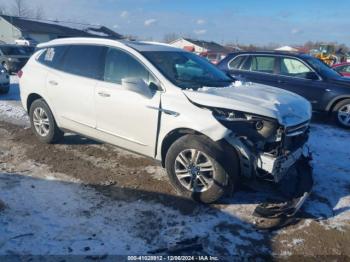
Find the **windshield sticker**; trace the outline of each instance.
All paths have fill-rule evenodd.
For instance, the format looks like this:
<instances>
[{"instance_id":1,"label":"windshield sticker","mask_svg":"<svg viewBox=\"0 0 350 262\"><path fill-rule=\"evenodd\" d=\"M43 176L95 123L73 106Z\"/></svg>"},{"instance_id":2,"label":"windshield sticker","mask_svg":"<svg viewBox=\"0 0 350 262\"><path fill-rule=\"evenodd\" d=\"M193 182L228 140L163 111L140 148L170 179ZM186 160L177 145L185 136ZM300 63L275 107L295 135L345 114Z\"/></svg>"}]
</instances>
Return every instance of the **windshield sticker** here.
<instances>
[{"instance_id":1,"label":"windshield sticker","mask_svg":"<svg viewBox=\"0 0 350 262\"><path fill-rule=\"evenodd\" d=\"M54 48L48 48L48 49L45 55L45 61L52 61L54 57L55 53Z\"/></svg>"}]
</instances>

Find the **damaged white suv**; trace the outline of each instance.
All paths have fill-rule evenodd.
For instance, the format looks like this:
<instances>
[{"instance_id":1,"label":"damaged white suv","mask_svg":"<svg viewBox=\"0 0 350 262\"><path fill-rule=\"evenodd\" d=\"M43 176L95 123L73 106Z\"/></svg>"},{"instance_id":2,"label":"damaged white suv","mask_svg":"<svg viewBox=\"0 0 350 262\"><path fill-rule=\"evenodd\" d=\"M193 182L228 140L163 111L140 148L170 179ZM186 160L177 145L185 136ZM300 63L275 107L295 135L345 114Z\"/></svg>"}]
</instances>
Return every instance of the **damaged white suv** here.
<instances>
[{"instance_id":1,"label":"damaged white suv","mask_svg":"<svg viewBox=\"0 0 350 262\"><path fill-rule=\"evenodd\" d=\"M20 73L20 87L22 104L29 114L33 132L42 142L53 143L61 139L65 131L71 131L91 138L109 143L159 160L165 168L174 187L183 194L207 203L216 201L226 192L235 188L240 179L250 179L261 178L278 183L303 155L303 149L308 137L309 122L311 117L311 106L304 98L292 93L268 86L253 84L242 84L229 77L205 60L194 54L162 44L87 38L72 38L55 40L41 45Z\"/></svg>"}]
</instances>

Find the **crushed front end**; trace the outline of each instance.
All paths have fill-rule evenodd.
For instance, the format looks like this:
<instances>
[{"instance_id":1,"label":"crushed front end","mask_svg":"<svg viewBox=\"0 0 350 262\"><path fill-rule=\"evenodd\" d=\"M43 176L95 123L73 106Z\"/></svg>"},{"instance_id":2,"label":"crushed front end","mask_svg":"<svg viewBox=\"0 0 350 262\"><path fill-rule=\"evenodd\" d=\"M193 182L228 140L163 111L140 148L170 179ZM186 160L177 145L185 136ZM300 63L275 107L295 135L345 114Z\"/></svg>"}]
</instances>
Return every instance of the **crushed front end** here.
<instances>
[{"instance_id":1,"label":"crushed front end","mask_svg":"<svg viewBox=\"0 0 350 262\"><path fill-rule=\"evenodd\" d=\"M275 185L280 191L281 195L280 200L273 203L264 203L258 206L255 212L257 216L267 217L290 216L294 215L300 208L308 196L313 186L312 173L312 169L310 163L311 155L306 144L309 136L309 120L305 121L293 126L284 126L279 124L277 120L252 114L219 109L212 109L215 117L226 127L232 131L231 134L226 137L226 141L240 153L240 160L241 174L245 180L254 180L267 181ZM285 182L293 178L293 182ZM286 183L293 186L285 186Z\"/></svg>"}]
</instances>

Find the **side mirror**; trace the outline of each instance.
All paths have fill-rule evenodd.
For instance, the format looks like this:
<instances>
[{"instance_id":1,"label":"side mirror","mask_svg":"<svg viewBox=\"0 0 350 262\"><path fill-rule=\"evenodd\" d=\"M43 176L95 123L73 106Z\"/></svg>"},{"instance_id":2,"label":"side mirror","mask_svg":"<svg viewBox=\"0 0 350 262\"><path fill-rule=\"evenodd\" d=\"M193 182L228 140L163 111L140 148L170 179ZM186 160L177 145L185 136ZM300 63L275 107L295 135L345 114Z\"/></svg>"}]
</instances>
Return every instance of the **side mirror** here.
<instances>
[{"instance_id":1,"label":"side mirror","mask_svg":"<svg viewBox=\"0 0 350 262\"><path fill-rule=\"evenodd\" d=\"M318 75L314 72L310 72L306 73L306 79L313 80L319 80L319 79Z\"/></svg>"},{"instance_id":2,"label":"side mirror","mask_svg":"<svg viewBox=\"0 0 350 262\"><path fill-rule=\"evenodd\" d=\"M152 97L152 92L150 88L145 82L143 79L133 78L126 78L122 79L122 87L126 89L127 90L138 93L139 94L146 97Z\"/></svg>"}]
</instances>

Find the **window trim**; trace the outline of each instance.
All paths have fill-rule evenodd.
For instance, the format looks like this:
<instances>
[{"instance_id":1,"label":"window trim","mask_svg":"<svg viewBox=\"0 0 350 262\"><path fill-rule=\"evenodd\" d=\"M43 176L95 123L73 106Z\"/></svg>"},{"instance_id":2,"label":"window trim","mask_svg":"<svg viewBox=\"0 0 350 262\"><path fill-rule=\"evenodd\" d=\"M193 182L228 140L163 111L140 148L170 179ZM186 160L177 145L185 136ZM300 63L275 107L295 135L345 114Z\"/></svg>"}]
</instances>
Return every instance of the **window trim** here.
<instances>
[{"instance_id":1,"label":"window trim","mask_svg":"<svg viewBox=\"0 0 350 262\"><path fill-rule=\"evenodd\" d=\"M285 58L290 58L298 60L306 66L313 72L317 75L319 79L317 80L316 81L322 81L323 79L309 64L305 62L301 59L300 58L288 55L284 56L285 55L273 54L258 54L248 53L246 54L240 54L238 55L234 58L232 60L238 57L239 56L248 56L246 57L253 56L273 56L277 58L278 59ZM243 62L238 69L234 69L237 70L246 72L257 73L274 76L278 76L296 79L300 79L312 81L315 81L315 80L308 79L297 77L290 76L286 76L279 74L273 74L264 72L254 71L249 70L241 69L243 64Z\"/></svg>"}]
</instances>

